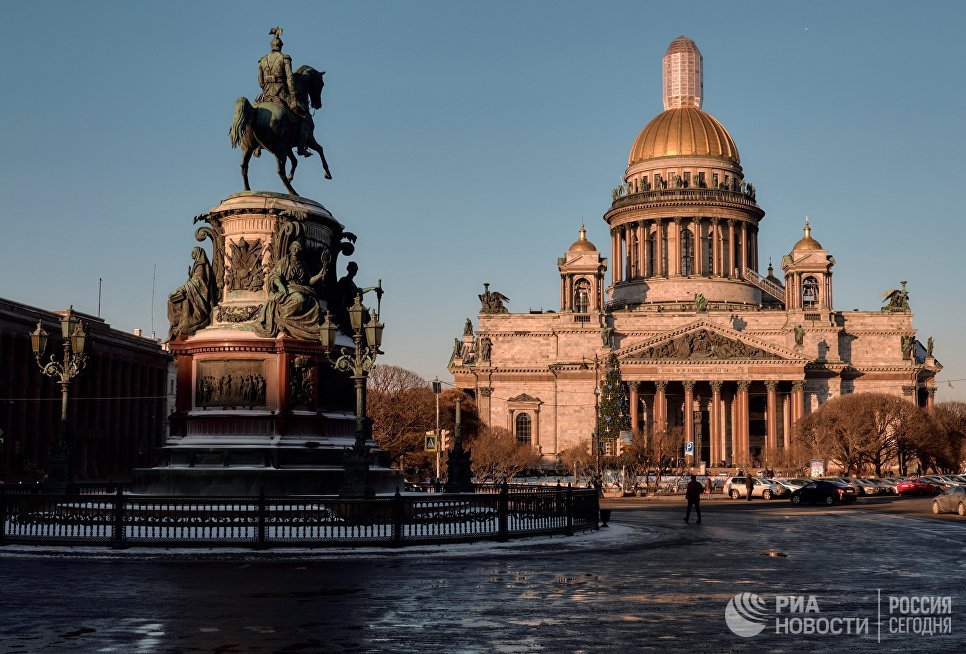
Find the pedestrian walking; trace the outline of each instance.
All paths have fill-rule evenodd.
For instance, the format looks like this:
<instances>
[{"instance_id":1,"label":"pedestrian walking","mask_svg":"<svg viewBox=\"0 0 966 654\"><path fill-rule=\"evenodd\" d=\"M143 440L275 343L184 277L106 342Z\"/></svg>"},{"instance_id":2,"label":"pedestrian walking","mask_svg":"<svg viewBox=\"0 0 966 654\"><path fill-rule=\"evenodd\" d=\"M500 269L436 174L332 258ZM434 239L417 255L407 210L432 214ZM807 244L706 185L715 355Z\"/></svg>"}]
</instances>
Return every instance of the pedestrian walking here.
<instances>
[{"instance_id":1,"label":"pedestrian walking","mask_svg":"<svg viewBox=\"0 0 966 654\"><path fill-rule=\"evenodd\" d=\"M687 509L685 518L685 522L689 522L692 506L695 510L697 519L696 523L701 524L701 516L700 503L703 487L696 479L696 475L691 475L691 479L687 485L686 490Z\"/></svg>"},{"instance_id":2,"label":"pedestrian walking","mask_svg":"<svg viewBox=\"0 0 966 654\"><path fill-rule=\"evenodd\" d=\"M747 501L751 501L754 487L754 478L750 474L745 477L745 485L747 493Z\"/></svg>"}]
</instances>

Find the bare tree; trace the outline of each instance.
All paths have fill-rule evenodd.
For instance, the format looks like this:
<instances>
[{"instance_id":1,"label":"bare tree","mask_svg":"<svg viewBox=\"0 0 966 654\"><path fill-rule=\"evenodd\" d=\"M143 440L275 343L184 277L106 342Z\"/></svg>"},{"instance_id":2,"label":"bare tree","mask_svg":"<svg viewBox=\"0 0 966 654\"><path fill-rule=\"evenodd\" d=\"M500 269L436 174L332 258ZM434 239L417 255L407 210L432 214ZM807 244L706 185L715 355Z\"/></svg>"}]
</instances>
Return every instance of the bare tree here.
<instances>
[{"instance_id":1,"label":"bare tree","mask_svg":"<svg viewBox=\"0 0 966 654\"><path fill-rule=\"evenodd\" d=\"M868 467L874 469L876 476L881 475L884 467L898 460L901 469L907 456L918 454L917 447L929 433L929 424L925 413L914 404L896 396L879 393L857 393L836 398L826 403L817 411L804 417L796 425L796 443L814 454L831 460L845 469L847 473L859 472Z\"/></svg>"},{"instance_id":2,"label":"bare tree","mask_svg":"<svg viewBox=\"0 0 966 654\"><path fill-rule=\"evenodd\" d=\"M566 469L574 474L574 482L576 485L577 477L590 474L594 470L595 461L590 451L589 445L581 443L572 446L560 451L558 455L560 462Z\"/></svg>"},{"instance_id":3,"label":"bare tree","mask_svg":"<svg viewBox=\"0 0 966 654\"><path fill-rule=\"evenodd\" d=\"M471 460L474 476L478 481L499 483L512 481L515 476L526 470L534 468L539 465L541 457L529 444L520 442L504 427L482 427L479 433L471 442Z\"/></svg>"},{"instance_id":4,"label":"bare tree","mask_svg":"<svg viewBox=\"0 0 966 654\"><path fill-rule=\"evenodd\" d=\"M377 365L371 370L367 379L367 392L386 393L392 395L407 390L417 388L429 388L429 383L413 371L398 366L386 365Z\"/></svg>"},{"instance_id":5,"label":"bare tree","mask_svg":"<svg viewBox=\"0 0 966 654\"><path fill-rule=\"evenodd\" d=\"M922 438L912 439L917 455L923 463L924 468L931 468L940 473L958 473L963 469L966 452L966 402L944 402L936 405L929 417L929 427Z\"/></svg>"}]
</instances>

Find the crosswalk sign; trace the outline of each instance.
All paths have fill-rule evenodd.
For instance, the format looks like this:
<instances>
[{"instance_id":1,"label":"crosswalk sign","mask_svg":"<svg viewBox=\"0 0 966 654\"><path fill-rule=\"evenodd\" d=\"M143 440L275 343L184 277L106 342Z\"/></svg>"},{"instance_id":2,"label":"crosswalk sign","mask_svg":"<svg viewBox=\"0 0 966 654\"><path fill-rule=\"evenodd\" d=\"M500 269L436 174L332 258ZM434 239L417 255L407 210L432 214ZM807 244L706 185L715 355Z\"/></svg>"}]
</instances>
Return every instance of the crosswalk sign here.
<instances>
[{"instance_id":1,"label":"crosswalk sign","mask_svg":"<svg viewBox=\"0 0 966 654\"><path fill-rule=\"evenodd\" d=\"M432 432L426 432L424 439L424 452L438 452L437 440L435 434Z\"/></svg>"}]
</instances>

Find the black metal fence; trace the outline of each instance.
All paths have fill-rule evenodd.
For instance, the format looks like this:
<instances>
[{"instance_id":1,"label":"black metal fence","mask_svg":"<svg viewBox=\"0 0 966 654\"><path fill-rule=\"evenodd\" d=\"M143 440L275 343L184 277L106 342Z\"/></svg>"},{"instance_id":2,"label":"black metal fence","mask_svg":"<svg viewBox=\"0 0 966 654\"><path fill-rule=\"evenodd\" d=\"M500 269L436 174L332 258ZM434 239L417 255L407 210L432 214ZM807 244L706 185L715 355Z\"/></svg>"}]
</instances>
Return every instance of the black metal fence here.
<instances>
[{"instance_id":1,"label":"black metal fence","mask_svg":"<svg viewBox=\"0 0 966 654\"><path fill-rule=\"evenodd\" d=\"M492 487L474 494L410 494L354 499L325 496L283 497L211 497L147 496L124 494L120 487L112 494L59 495L7 492L0 485L0 544L101 545L117 548L138 547L234 546L261 549L273 547L377 546L397 547L428 543L449 543L488 540L502 541L535 535L568 534L598 528L599 506L596 490L555 487Z\"/></svg>"}]
</instances>

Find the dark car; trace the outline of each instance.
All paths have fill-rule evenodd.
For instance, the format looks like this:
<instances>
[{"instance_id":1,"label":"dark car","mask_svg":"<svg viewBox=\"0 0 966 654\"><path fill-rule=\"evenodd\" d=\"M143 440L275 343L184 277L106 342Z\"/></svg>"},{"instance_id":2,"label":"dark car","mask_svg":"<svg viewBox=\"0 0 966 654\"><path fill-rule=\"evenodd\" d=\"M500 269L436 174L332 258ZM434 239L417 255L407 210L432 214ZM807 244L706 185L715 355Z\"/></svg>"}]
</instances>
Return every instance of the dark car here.
<instances>
[{"instance_id":1,"label":"dark car","mask_svg":"<svg viewBox=\"0 0 966 654\"><path fill-rule=\"evenodd\" d=\"M794 504L809 503L816 504L820 503L831 505L837 502L854 502L857 498L855 489L843 483L823 480L813 480L801 488L796 490L791 493L790 501Z\"/></svg>"},{"instance_id":2,"label":"dark car","mask_svg":"<svg viewBox=\"0 0 966 654\"><path fill-rule=\"evenodd\" d=\"M933 502L932 507L933 513L937 514L948 511L958 513L959 516L966 517L966 487L960 486L953 486L941 495L937 496Z\"/></svg>"}]
</instances>

